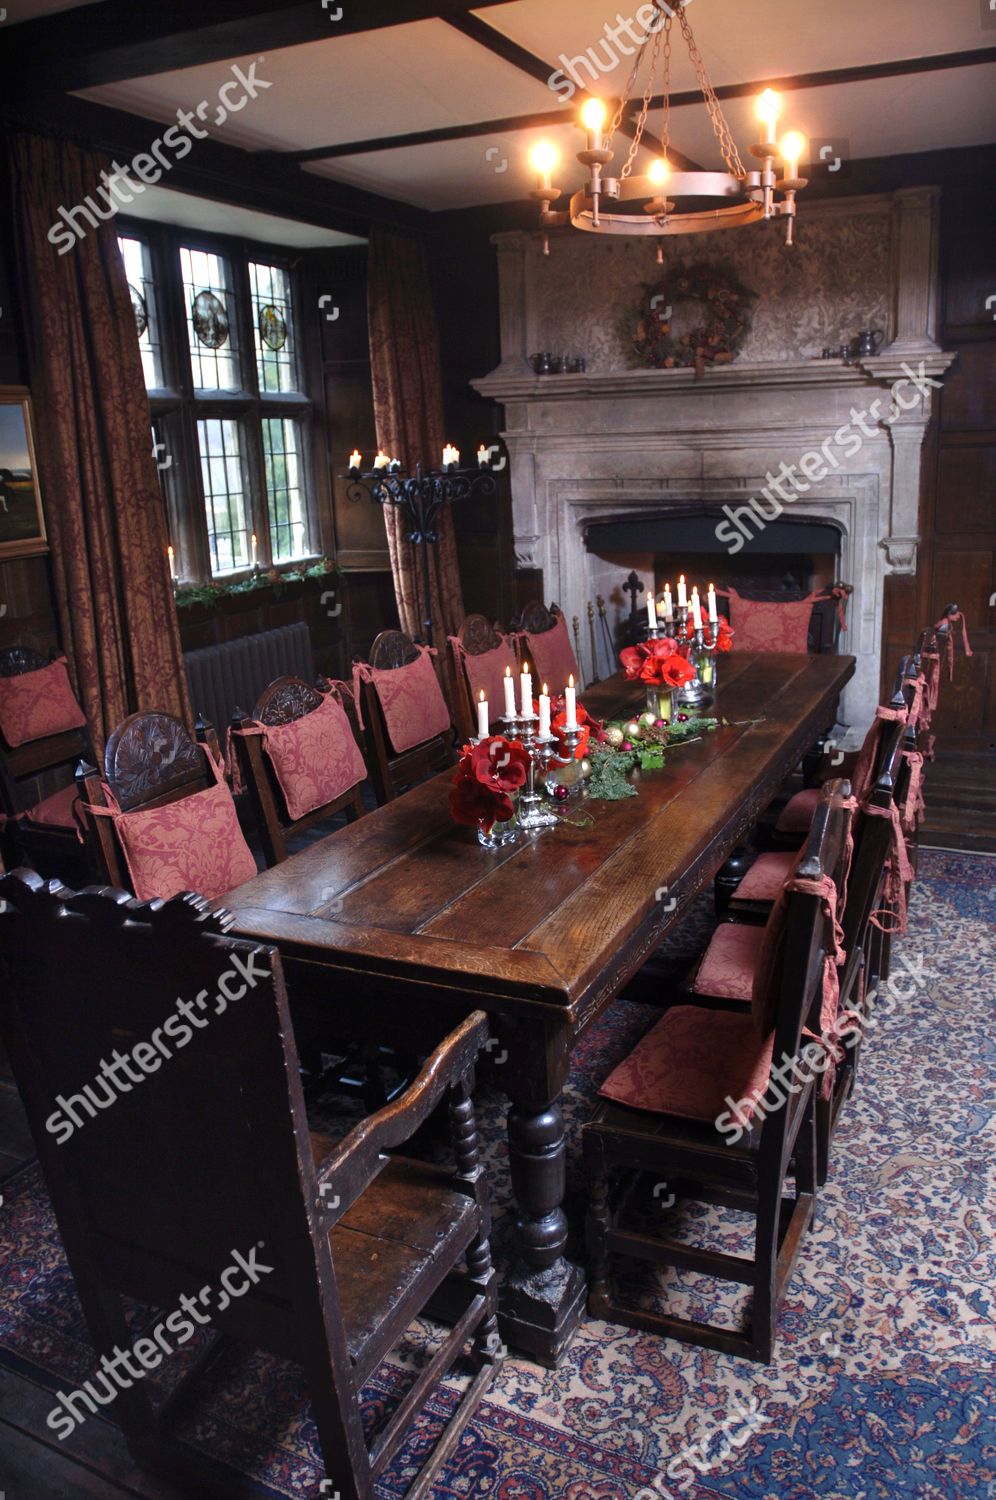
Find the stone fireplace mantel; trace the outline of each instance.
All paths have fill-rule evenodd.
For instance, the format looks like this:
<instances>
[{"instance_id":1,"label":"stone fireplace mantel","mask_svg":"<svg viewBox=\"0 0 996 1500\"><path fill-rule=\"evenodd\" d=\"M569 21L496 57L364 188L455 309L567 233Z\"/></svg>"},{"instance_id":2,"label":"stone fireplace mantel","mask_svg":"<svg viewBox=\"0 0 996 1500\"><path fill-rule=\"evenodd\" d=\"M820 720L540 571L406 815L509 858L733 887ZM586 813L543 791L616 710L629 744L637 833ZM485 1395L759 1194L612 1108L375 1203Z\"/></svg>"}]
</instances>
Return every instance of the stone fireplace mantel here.
<instances>
[{"instance_id":1,"label":"stone fireplace mantel","mask_svg":"<svg viewBox=\"0 0 996 1500\"><path fill-rule=\"evenodd\" d=\"M800 475L800 488L784 503L785 518L818 519L840 531L840 575L854 586L845 648L859 658L842 715L855 724L869 723L878 700L883 590L885 574L916 570L921 449L931 416L931 393L954 358L935 343L937 190L916 188L892 195L806 205L794 250L752 230L695 237L699 244L668 249L668 262L737 258L737 275L757 292L750 338L735 362L703 372L637 367L626 333L630 306L633 326L644 289L661 278L651 247L639 241L610 245L583 234L552 239L550 258L543 257L535 235L497 235L502 325L502 362L474 388L503 405L513 501L516 558L520 566L543 569L545 595L582 619L594 592L584 530L594 521L706 506L723 522L723 507L746 507L786 465ZM834 347L859 326L880 328L885 340L879 354L858 364L818 357L822 346ZM586 374L536 376L529 362L530 349L587 355ZM824 474L802 481L801 459L822 453Z\"/></svg>"}]
</instances>

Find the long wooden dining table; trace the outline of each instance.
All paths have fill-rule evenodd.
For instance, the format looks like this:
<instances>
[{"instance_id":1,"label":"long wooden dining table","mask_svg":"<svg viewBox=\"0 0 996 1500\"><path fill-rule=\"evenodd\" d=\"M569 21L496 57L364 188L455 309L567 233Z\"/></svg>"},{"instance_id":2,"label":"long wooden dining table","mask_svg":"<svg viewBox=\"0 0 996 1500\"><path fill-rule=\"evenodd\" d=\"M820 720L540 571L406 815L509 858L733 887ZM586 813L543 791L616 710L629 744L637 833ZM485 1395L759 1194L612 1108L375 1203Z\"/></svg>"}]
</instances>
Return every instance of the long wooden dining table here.
<instances>
[{"instance_id":1,"label":"long wooden dining table","mask_svg":"<svg viewBox=\"0 0 996 1500\"><path fill-rule=\"evenodd\" d=\"M574 799L560 824L491 852L478 845L476 830L454 825L449 809L450 772L441 774L240 886L218 903L233 913L235 933L277 945L282 954L297 1025L412 1046L478 1007L492 1016L497 1080L510 1101L507 1129L515 1208L515 1258L506 1269L501 1302L501 1333L510 1346L543 1364L554 1365L583 1313L586 1290L584 1269L565 1258L565 1140L561 1100L574 1043L636 972L744 837L815 739L834 723L839 694L855 669L851 656L734 653L720 658L716 714L727 722L698 741L668 750L663 770L638 773L638 795L616 801ZM628 717L645 708L645 688L619 674L584 691L581 701L595 718Z\"/></svg>"}]
</instances>

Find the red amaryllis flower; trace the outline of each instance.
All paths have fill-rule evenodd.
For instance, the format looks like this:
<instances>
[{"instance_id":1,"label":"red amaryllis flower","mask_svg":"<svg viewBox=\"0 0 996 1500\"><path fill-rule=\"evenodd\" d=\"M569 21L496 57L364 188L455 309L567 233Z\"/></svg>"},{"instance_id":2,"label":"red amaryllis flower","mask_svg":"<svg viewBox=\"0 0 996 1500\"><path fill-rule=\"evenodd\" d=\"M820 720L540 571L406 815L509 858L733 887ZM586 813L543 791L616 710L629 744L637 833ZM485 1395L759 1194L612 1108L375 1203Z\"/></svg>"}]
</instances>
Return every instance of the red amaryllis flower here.
<instances>
[{"instance_id":1,"label":"red amaryllis flower","mask_svg":"<svg viewBox=\"0 0 996 1500\"><path fill-rule=\"evenodd\" d=\"M450 800L451 814L455 822L472 826L482 823L489 832L496 821L506 821L513 816L514 806L510 793L525 785L529 757L520 743L495 736L481 741L476 746L465 746L453 778Z\"/></svg>"},{"instance_id":2,"label":"red amaryllis flower","mask_svg":"<svg viewBox=\"0 0 996 1500\"><path fill-rule=\"evenodd\" d=\"M660 675L657 680L663 685L672 689L677 689L684 686L696 676L695 668L682 655L674 654L660 664Z\"/></svg>"},{"instance_id":3,"label":"red amaryllis flower","mask_svg":"<svg viewBox=\"0 0 996 1500\"><path fill-rule=\"evenodd\" d=\"M627 679L637 679L640 675L647 655L641 646L625 647L619 654L620 662L624 669Z\"/></svg>"},{"instance_id":4,"label":"red amaryllis flower","mask_svg":"<svg viewBox=\"0 0 996 1500\"><path fill-rule=\"evenodd\" d=\"M590 740L593 733L598 734L601 729L600 723L589 715L581 704L576 703L576 720L581 730L581 737L573 754L574 758L581 761L587 753ZM553 715L551 722L551 732L557 737L559 754L555 759L556 763L567 764L571 758L563 732L566 725L566 704Z\"/></svg>"}]
</instances>

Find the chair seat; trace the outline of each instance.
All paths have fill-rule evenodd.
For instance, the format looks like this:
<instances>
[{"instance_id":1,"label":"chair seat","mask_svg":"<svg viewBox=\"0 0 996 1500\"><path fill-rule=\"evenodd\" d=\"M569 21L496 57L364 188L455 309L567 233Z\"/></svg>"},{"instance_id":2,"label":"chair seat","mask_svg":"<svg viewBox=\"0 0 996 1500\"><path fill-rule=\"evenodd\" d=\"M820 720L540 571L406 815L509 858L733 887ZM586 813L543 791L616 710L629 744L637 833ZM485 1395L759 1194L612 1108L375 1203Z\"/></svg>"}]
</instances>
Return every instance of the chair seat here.
<instances>
[{"instance_id":1,"label":"chair seat","mask_svg":"<svg viewBox=\"0 0 996 1500\"><path fill-rule=\"evenodd\" d=\"M27 821L37 826L75 831L78 826L73 810L78 800L78 793L75 784L71 783L69 785L43 799L27 812Z\"/></svg>"},{"instance_id":2,"label":"chair seat","mask_svg":"<svg viewBox=\"0 0 996 1500\"><path fill-rule=\"evenodd\" d=\"M792 796L780 813L775 826L777 833L798 833L803 836L807 834L821 796L822 788L818 786L806 788Z\"/></svg>"},{"instance_id":3,"label":"chair seat","mask_svg":"<svg viewBox=\"0 0 996 1500\"><path fill-rule=\"evenodd\" d=\"M421 1304L432 1292L479 1230L479 1212L473 1199L451 1188L451 1174L444 1168L402 1158L394 1158L331 1231L331 1246L348 1352L362 1379L375 1368L398 1337L392 1314L417 1290Z\"/></svg>"},{"instance_id":4,"label":"chair seat","mask_svg":"<svg viewBox=\"0 0 996 1500\"><path fill-rule=\"evenodd\" d=\"M798 853L794 851L764 853L757 859L737 886L733 896L735 900L773 902L778 898L784 884L791 876L798 861Z\"/></svg>"},{"instance_id":5,"label":"chair seat","mask_svg":"<svg viewBox=\"0 0 996 1500\"><path fill-rule=\"evenodd\" d=\"M728 1097L736 1101L751 1101L744 1106L747 1116L769 1084L774 1034L762 1040L758 1035L751 1016L730 1012L707 1011L695 1006L677 1006L668 1011L606 1079L599 1090L601 1096L631 1108L712 1123L729 1108Z\"/></svg>"},{"instance_id":6,"label":"chair seat","mask_svg":"<svg viewBox=\"0 0 996 1500\"><path fill-rule=\"evenodd\" d=\"M751 1003L754 974L760 959L765 930L763 926L740 923L722 923L715 930L697 971L692 986L692 992Z\"/></svg>"}]
</instances>

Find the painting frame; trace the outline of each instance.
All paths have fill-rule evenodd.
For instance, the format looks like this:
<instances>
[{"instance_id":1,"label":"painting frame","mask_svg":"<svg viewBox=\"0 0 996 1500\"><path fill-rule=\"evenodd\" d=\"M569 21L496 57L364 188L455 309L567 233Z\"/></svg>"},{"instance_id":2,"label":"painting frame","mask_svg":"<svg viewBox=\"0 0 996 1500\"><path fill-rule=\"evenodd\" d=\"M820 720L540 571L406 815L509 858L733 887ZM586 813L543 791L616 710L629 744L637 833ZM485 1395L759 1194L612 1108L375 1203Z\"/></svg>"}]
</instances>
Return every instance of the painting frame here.
<instances>
[{"instance_id":1,"label":"painting frame","mask_svg":"<svg viewBox=\"0 0 996 1500\"><path fill-rule=\"evenodd\" d=\"M0 561L47 554L49 549L39 481L34 436L32 399L29 389L19 386L0 386Z\"/></svg>"}]
</instances>

